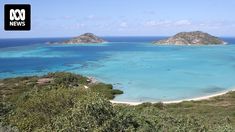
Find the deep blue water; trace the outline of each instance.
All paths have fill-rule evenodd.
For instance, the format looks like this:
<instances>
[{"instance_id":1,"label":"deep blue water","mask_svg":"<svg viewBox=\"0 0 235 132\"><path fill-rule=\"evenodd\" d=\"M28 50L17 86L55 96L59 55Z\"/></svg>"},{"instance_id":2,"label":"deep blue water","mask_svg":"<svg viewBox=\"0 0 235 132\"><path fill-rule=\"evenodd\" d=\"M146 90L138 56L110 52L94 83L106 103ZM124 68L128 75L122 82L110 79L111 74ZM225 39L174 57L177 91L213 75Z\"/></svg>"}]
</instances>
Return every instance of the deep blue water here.
<instances>
[{"instance_id":1,"label":"deep blue water","mask_svg":"<svg viewBox=\"0 0 235 132\"><path fill-rule=\"evenodd\" d=\"M173 100L189 98L211 94L231 89L235 86L235 44L235 38L222 38L229 43L228 45L212 46L158 46L151 44L152 41L161 39L166 37L103 37L110 43L102 44L70 45L56 45L46 44L48 42L62 41L69 38L46 38L24 39L0 39L0 78L14 77L28 75L40 75L56 71L67 71L95 77L99 80L112 84L116 87L124 91L124 94L115 98L116 100L125 101L152 101Z\"/></svg>"}]
</instances>

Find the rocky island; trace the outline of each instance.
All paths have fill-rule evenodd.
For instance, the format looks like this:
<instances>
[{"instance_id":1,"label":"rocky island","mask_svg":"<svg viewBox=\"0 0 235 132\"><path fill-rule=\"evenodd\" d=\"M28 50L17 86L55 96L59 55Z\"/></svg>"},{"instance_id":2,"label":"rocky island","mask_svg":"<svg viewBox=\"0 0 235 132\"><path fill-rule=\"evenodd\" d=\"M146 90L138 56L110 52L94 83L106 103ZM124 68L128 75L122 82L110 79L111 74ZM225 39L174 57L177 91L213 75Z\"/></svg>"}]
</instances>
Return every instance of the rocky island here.
<instances>
[{"instance_id":1,"label":"rocky island","mask_svg":"<svg viewBox=\"0 0 235 132\"><path fill-rule=\"evenodd\" d=\"M222 44L226 44L226 42L222 40L217 37L210 35L210 34L199 31L194 31L192 32L181 32L177 34L172 37L166 39L153 42L155 44L171 45L206 45L215 44L213 45Z\"/></svg>"},{"instance_id":2,"label":"rocky island","mask_svg":"<svg viewBox=\"0 0 235 132\"><path fill-rule=\"evenodd\" d=\"M98 37L92 33L86 33L84 34L83 34L79 36L72 38L72 39L61 42L58 43L60 44L80 44L95 43L102 43L106 42L106 41Z\"/></svg>"}]
</instances>

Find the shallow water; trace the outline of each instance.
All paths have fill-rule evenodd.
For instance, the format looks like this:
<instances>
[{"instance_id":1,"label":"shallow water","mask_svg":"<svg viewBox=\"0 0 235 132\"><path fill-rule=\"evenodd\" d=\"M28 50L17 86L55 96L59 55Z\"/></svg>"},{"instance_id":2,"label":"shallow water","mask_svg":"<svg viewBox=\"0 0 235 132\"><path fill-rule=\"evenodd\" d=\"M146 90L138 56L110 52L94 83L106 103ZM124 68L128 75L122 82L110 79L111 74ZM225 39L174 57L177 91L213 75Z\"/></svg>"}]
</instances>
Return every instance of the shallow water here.
<instances>
[{"instance_id":1,"label":"shallow water","mask_svg":"<svg viewBox=\"0 0 235 132\"><path fill-rule=\"evenodd\" d=\"M62 40L64 39L57 39L23 40L0 40L0 78L28 75L40 75L48 72L61 71L68 71L82 74L88 76L93 76L102 81L113 84L117 88L123 90L124 94L116 97L115 100L122 101L163 101L184 99L213 94L219 92L231 89L235 86L235 45L231 44L235 42L233 38L226 38L230 43L229 45L211 46L157 46L150 43L152 41L161 38L151 37L110 37L106 38L111 43L102 44L98 45L94 44L78 45L49 45L44 42Z\"/></svg>"}]
</instances>

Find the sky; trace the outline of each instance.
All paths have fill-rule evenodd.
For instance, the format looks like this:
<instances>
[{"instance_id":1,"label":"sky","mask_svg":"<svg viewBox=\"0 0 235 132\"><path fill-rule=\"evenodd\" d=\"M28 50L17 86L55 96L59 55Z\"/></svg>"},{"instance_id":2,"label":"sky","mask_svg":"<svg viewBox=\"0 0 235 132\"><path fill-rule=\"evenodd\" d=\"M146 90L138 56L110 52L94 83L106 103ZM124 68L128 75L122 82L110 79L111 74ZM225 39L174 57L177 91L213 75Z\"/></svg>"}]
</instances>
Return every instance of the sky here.
<instances>
[{"instance_id":1,"label":"sky","mask_svg":"<svg viewBox=\"0 0 235 132\"><path fill-rule=\"evenodd\" d=\"M198 30L210 33L210 34L220 36L228 36L235 37L235 0L0 0L0 12L0 38L27 38L50 37L68 37L77 36L83 33L90 32L100 36L169 36L184 31L193 31ZM5 4L9 4L11 3L20 4L24 3L31 4L31 31L4 31L4 13L3 9Z\"/></svg>"}]
</instances>

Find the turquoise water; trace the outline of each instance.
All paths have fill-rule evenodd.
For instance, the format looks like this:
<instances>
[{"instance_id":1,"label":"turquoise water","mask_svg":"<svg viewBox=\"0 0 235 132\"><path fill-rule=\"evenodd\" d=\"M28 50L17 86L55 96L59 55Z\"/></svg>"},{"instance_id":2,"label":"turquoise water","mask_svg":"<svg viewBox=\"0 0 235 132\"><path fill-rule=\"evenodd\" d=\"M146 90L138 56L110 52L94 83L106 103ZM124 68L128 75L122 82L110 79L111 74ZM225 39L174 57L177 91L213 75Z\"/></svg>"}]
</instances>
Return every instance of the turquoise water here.
<instances>
[{"instance_id":1,"label":"turquoise water","mask_svg":"<svg viewBox=\"0 0 235 132\"><path fill-rule=\"evenodd\" d=\"M115 88L123 90L124 94L116 97L115 100L120 101L160 101L177 100L209 95L231 89L235 87L235 45L207 46L157 46L145 41L140 41L138 42L114 42L98 45L94 44L82 45L71 45L67 46L61 45L50 45L43 43L24 45L12 47L4 47L0 48L0 77L2 78L26 75L40 75L55 71L67 71L95 77L99 80L104 82L113 84Z\"/></svg>"}]
</instances>

